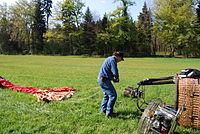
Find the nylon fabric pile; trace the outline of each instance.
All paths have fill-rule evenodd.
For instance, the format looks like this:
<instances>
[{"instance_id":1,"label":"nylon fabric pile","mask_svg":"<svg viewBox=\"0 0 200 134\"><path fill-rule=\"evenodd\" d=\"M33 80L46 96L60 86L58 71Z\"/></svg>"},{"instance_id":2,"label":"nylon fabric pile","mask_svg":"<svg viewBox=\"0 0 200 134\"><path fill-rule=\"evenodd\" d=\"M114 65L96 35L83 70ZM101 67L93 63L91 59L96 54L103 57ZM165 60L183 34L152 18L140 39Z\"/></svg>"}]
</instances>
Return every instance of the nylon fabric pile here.
<instances>
[{"instance_id":1,"label":"nylon fabric pile","mask_svg":"<svg viewBox=\"0 0 200 134\"><path fill-rule=\"evenodd\" d=\"M45 101L47 102L57 100L61 100L65 98L69 98L73 96L75 89L71 87L64 87L54 88L40 89L32 87L25 87L17 86L8 81L2 77L0 77L0 88L7 88L18 91L25 92L32 94L37 97L37 100L40 101Z\"/></svg>"}]
</instances>

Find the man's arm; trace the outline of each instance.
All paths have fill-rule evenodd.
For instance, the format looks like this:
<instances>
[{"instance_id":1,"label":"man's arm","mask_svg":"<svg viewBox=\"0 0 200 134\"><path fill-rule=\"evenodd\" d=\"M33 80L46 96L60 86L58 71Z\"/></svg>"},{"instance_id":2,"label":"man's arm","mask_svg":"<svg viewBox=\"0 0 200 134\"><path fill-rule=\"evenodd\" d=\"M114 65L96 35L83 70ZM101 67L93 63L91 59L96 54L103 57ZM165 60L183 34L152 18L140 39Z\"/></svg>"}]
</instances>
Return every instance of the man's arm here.
<instances>
[{"instance_id":1,"label":"man's arm","mask_svg":"<svg viewBox=\"0 0 200 134\"><path fill-rule=\"evenodd\" d=\"M111 64L111 71L114 77L113 80L113 82L119 82L119 75L117 65L118 64L114 61L112 61Z\"/></svg>"}]
</instances>

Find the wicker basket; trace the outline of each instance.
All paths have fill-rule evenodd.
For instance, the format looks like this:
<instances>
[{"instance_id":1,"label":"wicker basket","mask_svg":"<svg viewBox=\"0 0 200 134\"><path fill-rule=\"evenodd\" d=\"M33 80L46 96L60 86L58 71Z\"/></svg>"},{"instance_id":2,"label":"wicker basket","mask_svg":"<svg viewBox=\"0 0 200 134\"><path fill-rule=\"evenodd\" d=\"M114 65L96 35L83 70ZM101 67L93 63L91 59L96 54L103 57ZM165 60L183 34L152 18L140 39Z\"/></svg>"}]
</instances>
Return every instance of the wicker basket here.
<instances>
[{"instance_id":1,"label":"wicker basket","mask_svg":"<svg viewBox=\"0 0 200 134\"><path fill-rule=\"evenodd\" d=\"M195 128L200 129L200 79L188 78L182 78L177 80L177 91L178 107L180 107L184 105L185 110L182 113L179 120L179 124L185 127L191 127Z\"/></svg>"}]
</instances>

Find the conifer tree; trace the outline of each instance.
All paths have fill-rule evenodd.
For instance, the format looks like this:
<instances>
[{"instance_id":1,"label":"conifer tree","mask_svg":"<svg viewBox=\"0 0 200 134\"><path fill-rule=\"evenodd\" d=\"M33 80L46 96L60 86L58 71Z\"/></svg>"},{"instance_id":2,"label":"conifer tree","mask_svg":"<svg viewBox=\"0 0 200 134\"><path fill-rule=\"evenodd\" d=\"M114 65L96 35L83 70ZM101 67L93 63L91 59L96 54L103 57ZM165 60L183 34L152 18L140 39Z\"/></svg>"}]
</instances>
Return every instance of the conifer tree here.
<instances>
[{"instance_id":1,"label":"conifer tree","mask_svg":"<svg viewBox=\"0 0 200 134\"><path fill-rule=\"evenodd\" d=\"M138 46L139 51L142 55L146 55L147 56L151 55L151 47L152 41L151 37L152 29L152 22L150 9L149 11L146 4L146 2L144 2L144 7L143 5L142 11L138 17L138 21L137 26L138 34L137 38L138 36L137 48ZM155 53L156 52L152 53L155 54Z\"/></svg>"},{"instance_id":2,"label":"conifer tree","mask_svg":"<svg viewBox=\"0 0 200 134\"><path fill-rule=\"evenodd\" d=\"M42 53L44 45L43 38L44 40L43 35L46 31L45 16L43 8L43 4L41 0L36 0L35 3L35 11L33 16L32 35L32 40L33 38L32 44L31 53L37 54Z\"/></svg>"},{"instance_id":3,"label":"conifer tree","mask_svg":"<svg viewBox=\"0 0 200 134\"><path fill-rule=\"evenodd\" d=\"M105 31L106 29L107 27L108 29L108 19L107 14L104 14L102 21L102 30Z\"/></svg>"},{"instance_id":4,"label":"conifer tree","mask_svg":"<svg viewBox=\"0 0 200 134\"><path fill-rule=\"evenodd\" d=\"M42 1L43 5L43 9L46 17L46 26L48 30L49 17L52 15L51 7L52 9L52 0L44 0Z\"/></svg>"},{"instance_id":5,"label":"conifer tree","mask_svg":"<svg viewBox=\"0 0 200 134\"><path fill-rule=\"evenodd\" d=\"M95 23L93 19L93 16L88 6L86 10L86 11L83 18L84 18L83 27L83 32L82 37L83 35L82 42L83 44L82 45L84 49L83 53L91 55L94 53L95 49L96 33L96 27Z\"/></svg>"}]
</instances>

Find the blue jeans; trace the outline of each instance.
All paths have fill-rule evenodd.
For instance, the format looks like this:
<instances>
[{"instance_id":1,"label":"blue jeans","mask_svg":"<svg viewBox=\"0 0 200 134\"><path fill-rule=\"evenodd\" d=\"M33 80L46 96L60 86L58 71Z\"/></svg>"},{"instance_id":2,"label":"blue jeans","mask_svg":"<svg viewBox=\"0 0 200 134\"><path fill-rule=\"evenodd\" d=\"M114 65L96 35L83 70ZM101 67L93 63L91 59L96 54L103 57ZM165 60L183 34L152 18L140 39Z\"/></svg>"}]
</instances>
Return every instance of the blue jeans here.
<instances>
[{"instance_id":1,"label":"blue jeans","mask_svg":"<svg viewBox=\"0 0 200 134\"><path fill-rule=\"evenodd\" d=\"M115 104L117 98L117 94L115 89L113 85L110 80L101 81L103 80L101 79L96 80L98 81L98 83L102 89L102 90L104 93L104 94L101 105L101 112L106 112L106 114L110 114L113 113L113 108Z\"/></svg>"}]
</instances>

